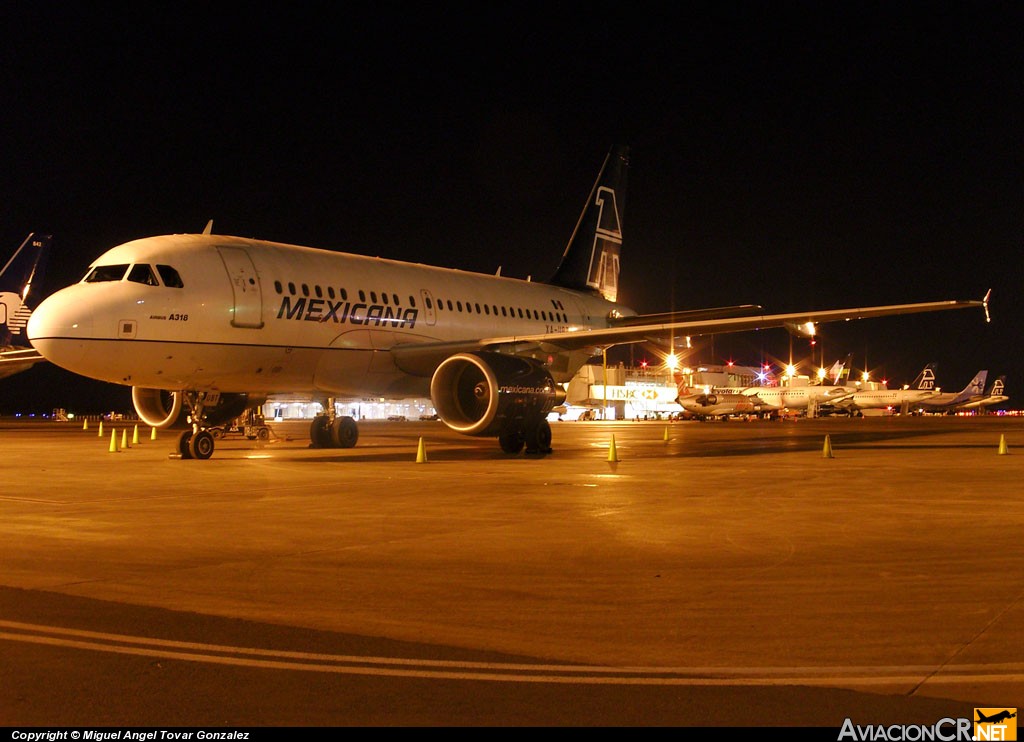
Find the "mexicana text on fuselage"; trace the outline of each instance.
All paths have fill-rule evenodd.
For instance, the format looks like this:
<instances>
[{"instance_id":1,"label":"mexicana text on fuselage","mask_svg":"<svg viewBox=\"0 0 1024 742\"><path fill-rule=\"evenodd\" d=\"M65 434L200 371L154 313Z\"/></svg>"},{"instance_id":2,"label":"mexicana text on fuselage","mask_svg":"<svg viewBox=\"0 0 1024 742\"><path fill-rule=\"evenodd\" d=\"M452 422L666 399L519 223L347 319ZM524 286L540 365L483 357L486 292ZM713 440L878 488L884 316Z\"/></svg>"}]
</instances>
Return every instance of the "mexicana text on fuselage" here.
<instances>
[{"instance_id":1,"label":"mexicana text on fuselage","mask_svg":"<svg viewBox=\"0 0 1024 742\"><path fill-rule=\"evenodd\" d=\"M415 308L403 308L399 306L319 299L297 297L283 296L277 315L278 319L305 321L323 323L330 322L338 324L343 323L365 326L371 325L377 327L384 326L411 330L415 326L419 311Z\"/></svg>"}]
</instances>

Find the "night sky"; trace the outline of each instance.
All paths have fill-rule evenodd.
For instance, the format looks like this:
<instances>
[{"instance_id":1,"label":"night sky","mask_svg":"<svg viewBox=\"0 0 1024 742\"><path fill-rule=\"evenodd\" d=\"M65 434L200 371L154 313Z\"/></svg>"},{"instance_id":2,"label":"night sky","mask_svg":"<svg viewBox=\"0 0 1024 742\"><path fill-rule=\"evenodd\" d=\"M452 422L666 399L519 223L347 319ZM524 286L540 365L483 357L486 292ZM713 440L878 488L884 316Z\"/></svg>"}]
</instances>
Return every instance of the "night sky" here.
<instances>
[{"instance_id":1,"label":"night sky","mask_svg":"<svg viewBox=\"0 0 1024 742\"><path fill-rule=\"evenodd\" d=\"M641 313L755 302L774 312L981 297L992 287L991 325L979 309L823 325L816 361L854 354L854 365L901 385L934 360L943 390L960 390L980 368L1005 375L1017 406L1024 400L1024 350L1019 323L1022 307L1024 4L1000 2L922 5L753 2L726 4L667 4L665 10L593 3L577 7L519 4L488 10L384 2L370 11L334 4L300 4L297 9L152 3L7 3L0 10L0 103L0 247L11 252L30 231L51 232L56 240L41 292L45 295L81 278L91 261L113 245L149 235L200 231L212 217L216 232L492 273L543 280L553 273L605 154L617 142L631 146L620 300ZM0 412L131 409L129 389L91 382L43 364L0 382ZM788 357L790 338L782 329L718 337L701 349L700 361L752 363ZM794 357L809 356L808 341L796 340Z\"/></svg>"}]
</instances>

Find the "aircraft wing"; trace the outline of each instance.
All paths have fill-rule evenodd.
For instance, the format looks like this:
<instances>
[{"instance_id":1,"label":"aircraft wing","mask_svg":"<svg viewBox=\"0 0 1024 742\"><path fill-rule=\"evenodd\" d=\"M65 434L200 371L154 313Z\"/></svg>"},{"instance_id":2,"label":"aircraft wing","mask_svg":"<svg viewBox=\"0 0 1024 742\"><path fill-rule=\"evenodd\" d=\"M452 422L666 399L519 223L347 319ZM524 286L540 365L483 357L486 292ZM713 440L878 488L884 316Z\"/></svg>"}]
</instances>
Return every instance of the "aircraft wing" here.
<instances>
[{"instance_id":1,"label":"aircraft wing","mask_svg":"<svg viewBox=\"0 0 1024 742\"><path fill-rule=\"evenodd\" d=\"M0 378L12 375L21 371L26 370L36 363L47 360L34 348L28 348L22 349L18 349L10 349L0 350Z\"/></svg>"},{"instance_id":2,"label":"aircraft wing","mask_svg":"<svg viewBox=\"0 0 1024 742\"><path fill-rule=\"evenodd\" d=\"M714 310L696 310L712 312L711 317L686 318L667 321L644 322L644 318L659 319L667 315L641 315L629 318L629 323L598 329L545 333L519 336L493 337L451 342L401 344L391 348L396 364L407 373L429 376L440 362L454 353L484 350L517 354L587 351L592 355L615 345L641 342L673 335L699 336L795 326L805 327L822 323L864 319L884 316L972 308L984 308L987 322L990 291L982 300L956 300L779 314L724 317L714 314Z\"/></svg>"}]
</instances>

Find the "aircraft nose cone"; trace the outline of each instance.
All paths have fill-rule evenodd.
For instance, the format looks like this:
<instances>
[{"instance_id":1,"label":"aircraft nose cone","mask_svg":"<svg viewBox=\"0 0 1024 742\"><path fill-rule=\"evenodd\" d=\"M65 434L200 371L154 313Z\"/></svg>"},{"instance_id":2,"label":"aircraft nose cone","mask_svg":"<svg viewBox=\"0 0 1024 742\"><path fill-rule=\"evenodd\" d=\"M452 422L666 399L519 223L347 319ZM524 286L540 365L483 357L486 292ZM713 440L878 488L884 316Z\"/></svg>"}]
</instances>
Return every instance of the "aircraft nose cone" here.
<instances>
[{"instance_id":1,"label":"aircraft nose cone","mask_svg":"<svg viewBox=\"0 0 1024 742\"><path fill-rule=\"evenodd\" d=\"M62 290L44 300L32 313L27 326L27 334L30 342L42 356L52 363L72 371L76 370L75 366L80 362L84 351L84 339L91 335L93 319L79 308L79 303L71 300L66 290Z\"/></svg>"}]
</instances>

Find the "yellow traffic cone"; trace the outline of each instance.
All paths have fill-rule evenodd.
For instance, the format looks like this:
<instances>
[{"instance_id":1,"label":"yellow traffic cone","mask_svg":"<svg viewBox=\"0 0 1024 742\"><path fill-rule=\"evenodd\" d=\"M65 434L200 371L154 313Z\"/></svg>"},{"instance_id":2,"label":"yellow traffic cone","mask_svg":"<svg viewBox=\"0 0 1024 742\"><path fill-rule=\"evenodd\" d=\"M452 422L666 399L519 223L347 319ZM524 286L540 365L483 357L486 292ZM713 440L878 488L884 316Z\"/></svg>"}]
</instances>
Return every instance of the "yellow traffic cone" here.
<instances>
[{"instance_id":1,"label":"yellow traffic cone","mask_svg":"<svg viewBox=\"0 0 1024 742\"><path fill-rule=\"evenodd\" d=\"M121 448L124 449L128 448L127 429L123 429L122 433L121 442Z\"/></svg>"},{"instance_id":2,"label":"yellow traffic cone","mask_svg":"<svg viewBox=\"0 0 1024 742\"><path fill-rule=\"evenodd\" d=\"M98 437L102 438L103 436L103 424L102 420L100 420L98 428Z\"/></svg>"},{"instance_id":3,"label":"yellow traffic cone","mask_svg":"<svg viewBox=\"0 0 1024 742\"><path fill-rule=\"evenodd\" d=\"M427 463L427 457L425 449L424 442L422 436L419 439L417 454L416 459L416 463Z\"/></svg>"},{"instance_id":4,"label":"yellow traffic cone","mask_svg":"<svg viewBox=\"0 0 1024 742\"><path fill-rule=\"evenodd\" d=\"M607 461L611 463L615 463L619 461L617 453L615 438L614 434L613 434L609 445Z\"/></svg>"},{"instance_id":5,"label":"yellow traffic cone","mask_svg":"<svg viewBox=\"0 0 1024 742\"><path fill-rule=\"evenodd\" d=\"M1005 438L1005 435L1001 435L999 444L998 455L1008 455L1008 450Z\"/></svg>"},{"instance_id":6,"label":"yellow traffic cone","mask_svg":"<svg viewBox=\"0 0 1024 742\"><path fill-rule=\"evenodd\" d=\"M138 429L138 425L136 424L133 429L132 444L137 446L140 442Z\"/></svg>"},{"instance_id":7,"label":"yellow traffic cone","mask_svg":"<svg viewBox=\"0 0 1024 742\"><path fill-rule=\"evenodd\" d=\"M116 431L111 430L111 435L109 447L108 451L112 453L118 452L116 437Z\"/></svg>"},{"instance_id":8,"label":"yellow traffic cone","mask_svg":"<svg viewBox=\"0 0 1024 742\"><path fill-rule=\"evenodd\" d=\"M822 454L823 458L834 458L834 457L830 440L830 436L826 435L825 437Z\"/></svg>"},{"instance_id":9,"label":"yellow traffic cone","mask_svg":"<svg viewBox=\"0 0 1024 742\"><path fill-rule=\"evenodd\" d=\"M83 422L83 430L88 430L88 420L86 417Z\"/></svg>"},{"instance_id":10,"label":"yellow traffic cone","mask_svg":"<svg viewBox=\"0 0 1024 742\"><path fill-rule=\"evenodd\" d=\"M663 440L663 441L668 442L670 438L669 437L669 429L667 425L664 429Z\"/></svg>"},{"instance_id":11,"label":"yellow traffic cone","mask_svg":"<svg viewBox=\"0 0 1024 742\"><path fill-rule=\"evenodd\" d=\"M157 439L157 435L156 428L152 426L151 430L150 439L151 441L155 441Z\"/></svg>"}]
</instances>

